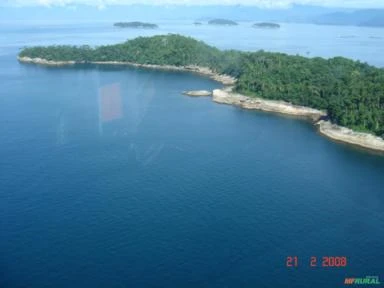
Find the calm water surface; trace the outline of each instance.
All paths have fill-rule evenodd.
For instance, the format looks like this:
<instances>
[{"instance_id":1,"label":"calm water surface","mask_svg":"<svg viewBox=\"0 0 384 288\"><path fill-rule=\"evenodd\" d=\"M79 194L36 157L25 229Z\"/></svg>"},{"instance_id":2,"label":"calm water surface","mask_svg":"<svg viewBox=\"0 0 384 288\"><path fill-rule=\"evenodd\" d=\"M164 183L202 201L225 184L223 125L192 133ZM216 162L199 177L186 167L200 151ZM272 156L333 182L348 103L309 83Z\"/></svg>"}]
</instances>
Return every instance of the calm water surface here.
<instances>
[{"instance_id":1,"label":"calm water surface","mask_svg":"<svg viewBox=\"0 0 384 288\"><path fill-rule=\"evenodd\" d=\"M252 30L243 22L231 38L212 27L195 27L186 23L164 23L158 31L117 30L106 24L53 26L1 26L0 31L0 174L0 287L343 287L344 277L380 276L384 283L384 157L330 141L318 135L309 122L215 104L208 98L191 98L180 95L185 89L213 89L221 85L196 75L114 67L46 68L20 64L14 59L20 46L43 44L91 44L114 43L143 34L175 32L193 36L220 47L248 50L262 49L328 57L342 55L384 67L381 56L384 32L380 29L286 24L280 31ZM348 256L348 268L309 268L310 256ZM299 268L285 268L286 256L299 256Z\"/></svg>"}]
</instances>

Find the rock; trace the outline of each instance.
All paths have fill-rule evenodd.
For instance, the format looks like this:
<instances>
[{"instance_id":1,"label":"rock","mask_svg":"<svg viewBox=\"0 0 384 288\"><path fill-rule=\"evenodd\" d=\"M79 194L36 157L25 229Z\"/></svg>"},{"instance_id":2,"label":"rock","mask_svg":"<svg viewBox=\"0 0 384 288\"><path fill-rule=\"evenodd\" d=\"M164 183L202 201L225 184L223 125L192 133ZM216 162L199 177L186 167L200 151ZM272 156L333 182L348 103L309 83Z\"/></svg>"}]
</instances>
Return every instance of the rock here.
<instances>
[{"instance_id":1,"label":"rock","mask_svg":"<svg viewBox=\"0 0 384 288\"><path fill-rule=\"evenodd\" d=\"M31 63L40 65L51 66L61 66L72 65L76 63L75 61L53 61L40 58L21 57L18 57L18 61L25 63Z\"/></svg>"},{"instance_id":2,"label":"rock","mask_svg":"<svg viewBox=\"0 0 384 288\"><path fill-rule=\"evenodd\" d=\"M211 91L203 90L196 90L194 91L184 91L183 93L184 95L197 97L202 96L211 96L212 94L212 92Z\"/></svg>"},{"instance_id":3,"label":"rock","mask_svg":"<svg viewBox=\"0 0 384 288\"><path fill-rule=\"evenodd\" d=\"M246 109L252 109L283 114L291 115L308 118L316 122L322 117L326 116L326 113L322 111L306 107L293 105L289 103L282 101L276 101L253 97L249 97L236 93L231 92L229 89L214 89L213 92L213 101L218 103L234 105L239 106Z\"/></svg>"},{"instance_id":4,"label":"rock","mask_svg":"<svg viewBox=\"0 0 384 288\"><path fill-rule=\"evenodd\" d=\"M320 120L317 124L319 127L319 132L323 135L331 139L347 143L365 148L384 152L384 139L368 133L358 132L352 130L345 127L340 126L333 124L329 121Z\"/></svg>"}]
</instances>

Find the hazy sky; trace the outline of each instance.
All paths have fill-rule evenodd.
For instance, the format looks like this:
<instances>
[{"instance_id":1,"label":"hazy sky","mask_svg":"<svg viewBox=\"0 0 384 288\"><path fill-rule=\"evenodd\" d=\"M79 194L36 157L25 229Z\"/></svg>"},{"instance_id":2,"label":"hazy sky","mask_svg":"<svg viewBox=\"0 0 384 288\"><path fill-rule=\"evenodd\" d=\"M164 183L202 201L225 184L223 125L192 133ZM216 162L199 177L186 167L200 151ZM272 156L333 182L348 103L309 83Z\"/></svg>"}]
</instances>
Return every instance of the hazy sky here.
<instances>
[{"instance_id":1,"label":"hazy sky","mask_svg":"<svg viewBox=\"0 0 384 288\"><path fill-rule=\"evenodd\" d=\"M300 4L308 4L333 7L364 8L384 8L384 0L0 0L0 3L16 6L30 6L41 5L48 6L57 5L61 6L68 5L85 4L95 6L102 8L109 5L134 4L154 4L158 5L177 4L209 5L228 5L239 4L266 7L287 7L293 3Z\"/></svg>"}]
</instances>

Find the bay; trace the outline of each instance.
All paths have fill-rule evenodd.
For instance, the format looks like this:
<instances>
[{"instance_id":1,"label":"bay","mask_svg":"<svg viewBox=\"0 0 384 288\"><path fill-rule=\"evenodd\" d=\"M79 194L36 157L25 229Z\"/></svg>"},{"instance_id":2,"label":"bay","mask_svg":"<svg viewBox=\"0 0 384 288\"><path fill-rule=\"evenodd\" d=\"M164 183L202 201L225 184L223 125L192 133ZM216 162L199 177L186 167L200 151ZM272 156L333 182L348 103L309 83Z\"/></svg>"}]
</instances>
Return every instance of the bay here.
<instances>
[{"instance_id":1,"label":"bay","mask_svg":"<svg viewBox=\"0 0 384 288\"><path fill-rule=\"evenodd\" d=\"M331 57L340 55L382 66L379 53L383 46L382 36L383 29L286 24L280 31L261 31L249 28L246 22L235 28L196 27L186 22L164 22L156 31L118 30L105 23L70 25L3 25L0 29L0 208L0 287L288 287L340 287L346 277L384 276L384 209L384 156L329 141L318 135L310 123L292 118L215 104L208 98L192 98L181 95L184 90L219 88L221 84L193 74L115 67L84 66L72 68L48 68L19 64L16 60L18 49L26 45L71 44L98 45L123 41L141 35L176 33L192 36L223 49L257 50L261 49L313 56ZM347 256L347 268L310 268L310 256ZM286 256L299 256L299 268L286 268ZM106 117L103 96L117 100Z\"/></svg>"}]
</instances>

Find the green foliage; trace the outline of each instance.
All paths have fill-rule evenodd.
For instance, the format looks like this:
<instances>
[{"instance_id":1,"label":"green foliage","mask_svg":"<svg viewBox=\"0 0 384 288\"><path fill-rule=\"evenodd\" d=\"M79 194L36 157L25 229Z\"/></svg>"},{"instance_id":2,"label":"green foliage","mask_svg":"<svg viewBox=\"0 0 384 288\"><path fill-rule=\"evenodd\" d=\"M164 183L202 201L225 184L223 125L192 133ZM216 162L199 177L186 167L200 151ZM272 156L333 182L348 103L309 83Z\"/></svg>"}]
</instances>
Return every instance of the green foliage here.
<instances>
[{"instance_id":1,"label":"green foliage","mask_svg":"<svg viewBox=\"0 0 384 288\"><path fill-rule=\"evenodd\" d=\"M57 61L79 61L77 62L86 61L91 61L94 50L90 47L85 45L80 47L74 46L64 46L58 45L60 46L37 47L25 48L21 51L19 55L20 57L41 58L48 60Z\"/></svg>"},{"instance_id":2,"label":"green foliage","mask_svg":"<svg viewBox=\"0 0 384 288\"><path fill-rule=\"evenodd\" d=\"M233 76L238 79L235 89L239 92L251 96L261 97L266 99L283 100L294 104L327 110L332 122L360 131L368 131L380 136L384 135L384 70L362 63L339 57L330 59L312 58L260 51L256 52L222 51L191 38L178 35L169 34L150 37L141 37L119 44L92 48L88 46L57 46L25 48L20 52L20 57L42 58L47 60L62 61L90 62L95 61L124 61L142 64L173 65L177 66L196 65L208 67L219 73L223 73Z\"/></svg>"},{"instance_id":3,"label":"green foliage","mask_svg":"<svg viewBox=\"0 0 384 288\"><path fill-rule=\"evenodd\" d=\"M335 123L361 131L368 131L380 136L384 135L384 70L358 62L339 57L327 60L319 58L310 59L298 56L292 56L276 53L257 52L246 55L244 69L239 78L236 89L240 92L268 99L283 100L294 104L327 110L330 118Z\"/></svg>"}]
</instances>

